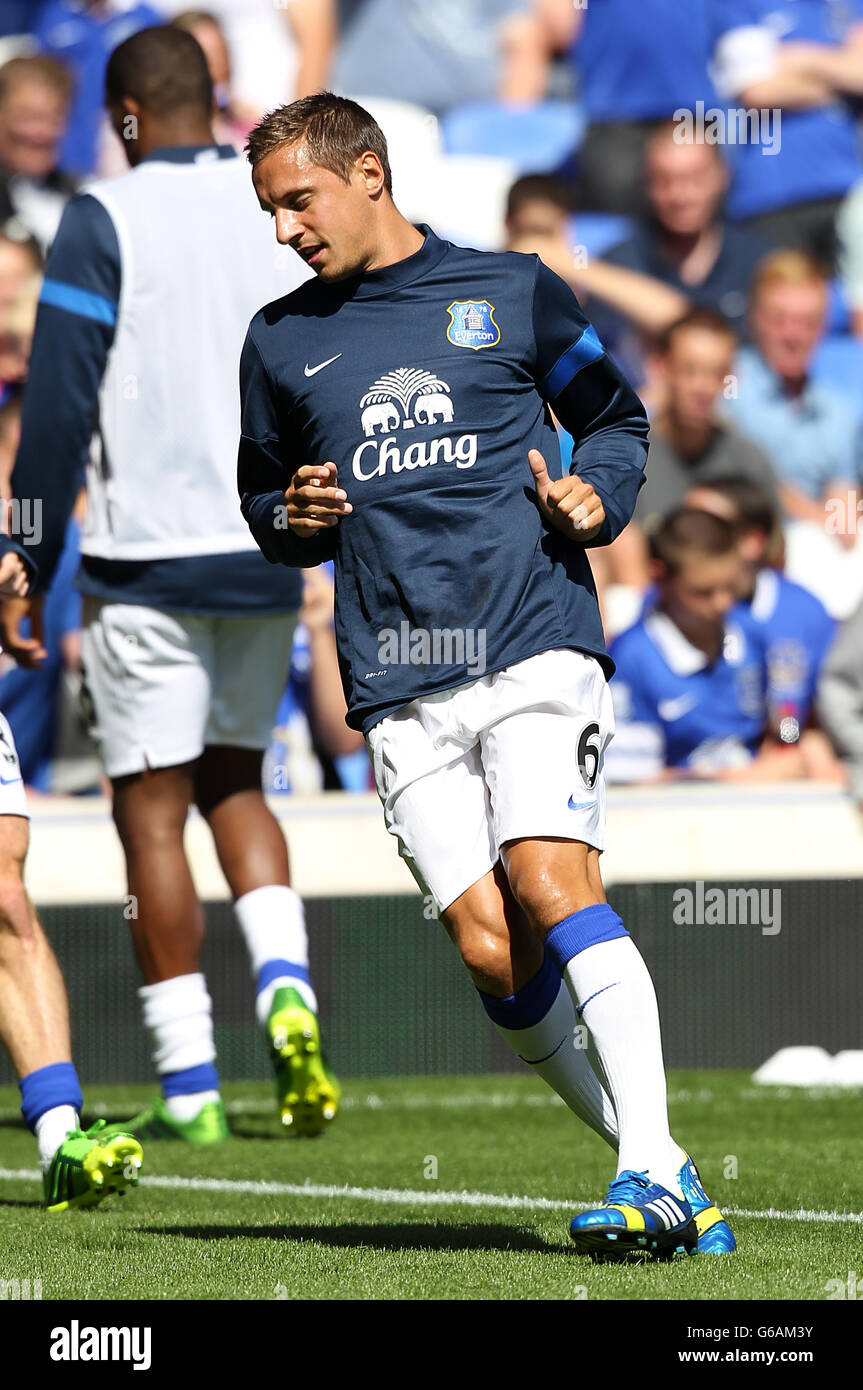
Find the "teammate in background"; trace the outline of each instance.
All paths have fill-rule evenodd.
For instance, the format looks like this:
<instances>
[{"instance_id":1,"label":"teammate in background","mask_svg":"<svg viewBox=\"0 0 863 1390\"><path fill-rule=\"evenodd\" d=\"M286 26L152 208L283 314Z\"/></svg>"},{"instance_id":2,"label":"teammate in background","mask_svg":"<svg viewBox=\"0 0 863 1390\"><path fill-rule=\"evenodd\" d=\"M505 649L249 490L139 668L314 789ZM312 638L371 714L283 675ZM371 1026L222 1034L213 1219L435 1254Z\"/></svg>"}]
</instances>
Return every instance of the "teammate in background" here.
<instances>
[{"instance_id":1,"label":"teammate in background","mask_svg":"<svg viewBox=\"0 0 863 1390\"><path fill-rule=\"evenodd\" d=\"M137 1183L142 1161L141 1145L128 1133L104 1134L105 1122L100 1120L87 1131L81 1131L80 1116L83 1100L76 1070L72 1062L67 998L62 974L24 887L23 868L29 841L29 813L12 734L6 719L0 714L0 1036L19 1078L24 1120L36 1137L42 1170L45 1207L52 1212L93 1204L114 1192L122 1192ZM0 596L15 598L25 596L35 574L33 563L4 535L0 539Z\"/></svg>"},{"instance_id":2,"label":"teammate in background","mask_svg":"<svg viewBox=\"0 0 863 1390\"><path fill-rule=\"evenodd\" d=\"M237 362L248 317L277 288L294 288L304 276L293 252L276 258L249 187L243 160L211 137L212 85L202 50L189 34L159 26L137 33L112 53L106 89L112 122L125 141L132 172L93 187L69 206L48 265L30 367L13 488L19 498L44 498L42 543L33 550L43 587L51 578L97 419L100 450L88 476L88 510L80 581L85 597L82 657L97 741L113 790L113 809L138 915L130 926L145 985L139 992L163 1095L129 1125L138 1136L216 1143L228 1135L215 1061L211 999L199 964L205 924L182 843L187 812L195 803L210 826L257 980L256 1010L274 1062L281 1119L297 1133L318 1133L335 1114L339 1090L322 1063L302 901L291 886L285 840L261 793L261 764L284 678L300 594L299 576L269 569L253 545L236 504ZM3 618L6 650L25 666L41 662L39 601L9 603ZM31 607L35 636L22 638L19 623Z\"/></svg>"},{"instance_id":3,"label":"teammate in background","mask_svg":"<svg viewBox=\"0 0 863 1390\"><path fill-rule=\"evenodd\" d=\"M265 556L292 567L335 559L336 632L350 725L365 732L387 823L423 891L431 894L492 1019L515 1052L618 1150L618 1168L602 1206L574 1217L570 1231L579 1250L612 1253L734 1248L730 1229L705 1195L693 1163L670 1137L657 1003L646 965L603 892L598 859L604 844L604 752L612 733L607 656L585 547L608 544L629 520L643 473L647 427L641 403L606 355L570 290L534 257L480 253L455 247L405 220L393 203L386 143L376 122L357 104L324 92L273 112L252 132L248 146L255 188L282 244L293 246L319 277L257 313L250 326L241 364L242 424L239 476L243 510ZM577 441L570 475L563 477L550 407ZM574 1039L576 1011L591 1032L602 1083Z\"/></svg>"},{"instance_id":4,"label":"teammate in background","mask_svg":"<svg viewBox=\"0 0 863 1390\"><path fill-rule=\"evenodd\" d=\"M741 562L741 603L738 610L752 627L757 641L763 645L766 660L768 725L771 736L782 747L801 750L807 775L824 779L840 777L842 771L821 731L810 727L820 669L834 638L837 625L816 596L784 575L781 568L782 538L778 515L769 495L747 476L718 476L691 486L684 505L722 517L736 528Z\"/></svg>"}]
</instances>

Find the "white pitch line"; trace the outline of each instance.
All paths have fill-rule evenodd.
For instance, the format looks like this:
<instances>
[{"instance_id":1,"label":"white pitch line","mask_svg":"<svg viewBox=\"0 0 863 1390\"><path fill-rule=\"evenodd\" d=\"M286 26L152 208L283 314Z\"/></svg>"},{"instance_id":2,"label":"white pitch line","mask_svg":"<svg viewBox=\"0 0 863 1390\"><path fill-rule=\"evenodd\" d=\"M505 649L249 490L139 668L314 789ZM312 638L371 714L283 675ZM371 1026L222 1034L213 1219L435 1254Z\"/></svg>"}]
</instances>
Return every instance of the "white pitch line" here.
<instances>
[{"instance_id":1,"label":"white pitch line","mask_svg":"<svg viewBox=\"0 0 863 1390\"><path fill-rule=\"evenodd\" d=\"M387 1205L460 1206L520 1210L559 1210L588 1209L595 1204L578 1200L506 1195L480 1192L366 1188L343 1185L279 1183L265 1180L249 1181L213 1178L186 1178L178 1176L142 1177L140 1186L168 1190L222 1192L266 1196L290 1196L321 1199L363 1201ZM758 1211L734 1207L724 1207L726 1214L745 1218L833 1224L863 1224L863 1212L844 1213L826 1210L809 1210L785 1211L773 1208ZM34 1169L0 1169L0 1180L41 1180L41 1173Z\"/></svg>"}]
</instances>

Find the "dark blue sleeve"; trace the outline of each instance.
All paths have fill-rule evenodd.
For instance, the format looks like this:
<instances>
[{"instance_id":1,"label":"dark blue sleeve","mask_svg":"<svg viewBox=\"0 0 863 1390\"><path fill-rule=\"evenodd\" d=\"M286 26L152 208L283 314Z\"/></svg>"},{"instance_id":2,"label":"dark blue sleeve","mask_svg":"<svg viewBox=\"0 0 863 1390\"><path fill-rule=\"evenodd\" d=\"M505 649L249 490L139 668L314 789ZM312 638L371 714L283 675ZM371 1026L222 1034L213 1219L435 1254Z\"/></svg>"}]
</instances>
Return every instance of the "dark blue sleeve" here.
<instances>
[{"instance_id":1,"label":"dark blue sleeve","mask_svg":"<svg viewBox=\"0 0 863 1390\"><path fill-rule=\"evenodd\" d=\"M79 489L92 438L98 423L98 394L114 335L120 284L120 251L114 226L104 207L94 198L84 194L72 200L66 208L47 265L41 294L22 408L21 440L11 482L16 498L38 500L42 515L41 539L32 552L39 571L39 588L47 588L63 547L66 525Z\"/></svg>"},{"instance_id":2,"label":"dark blue sleeve","mask_svg":"<svg viewBox=\"0 0 863 1390\"><path fill-rule=\"evenodd\" d=\"M615 363L610 359L568 285L538 261L533 304L533 324L535 344L534 375L541 395L576 442L569 471L593 486L605 507L606 521L590 547L610 544L630 520L644 476L647 447L648 423L643 405Z\"/></svg>"},{"instance_id":3,"label":"dark blue sleeve","mask_svg":"<svg viewBox=\"0 0 863 1390\"><path fill-rule=\"evenodd\" d=\"M245 341L240 364L241 436L238 461L238 486L243 514L261 551L270 562L295 567L312 567L335 556L337 527L309 539L298 538L287 525L284 494L295 469L308 461L303 456L300 441L293 438L289 425L281 422L273 387L250 327Z\"/></svg>"}]
</instances>

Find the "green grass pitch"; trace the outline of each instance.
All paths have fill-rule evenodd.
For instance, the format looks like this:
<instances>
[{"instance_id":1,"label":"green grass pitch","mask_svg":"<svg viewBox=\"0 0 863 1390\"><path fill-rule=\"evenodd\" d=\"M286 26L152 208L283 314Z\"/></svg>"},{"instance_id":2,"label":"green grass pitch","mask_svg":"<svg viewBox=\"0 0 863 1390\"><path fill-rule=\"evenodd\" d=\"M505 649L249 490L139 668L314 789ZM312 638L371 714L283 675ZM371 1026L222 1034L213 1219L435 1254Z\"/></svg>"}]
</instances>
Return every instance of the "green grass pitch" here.
<instances>
[{"instance_id":1,"label":"green grass pitch","mask_svg":"<svg viewBox=\"0 0 863 1390\"><path fill-rule=\"evenodd\" d=\"M145 1180L137 1191L93 1209L49 1217L39 1205L34 1142L19 1121L15 1088L0 1088L0 1280L40 1280L42 1299L635 1299L648 1300L823 1299L853 1272L863 1293L863 1111L859 1093L760 1090L741 1072L678 1072L669 1079L674 1136L692 1150L712 1199L729 1212L740 1246L737 1256L681 1259L667 1265L597 1265L576 1255L568 1240L568 1219L583 1205L600 1201L612 1172L610 1152L533 1078L516 1076L361 1080L346 1084L344 1108L330 1133L311 1142L284 1137L271 1107L269 1088L259 1084L225 1086L233 1135L225 1145L203 1149L171 1143L145 1147ZM128 1116L152 1097L147 1088L87 1087L88 1115Z\"/></svg>"}]
</instances>

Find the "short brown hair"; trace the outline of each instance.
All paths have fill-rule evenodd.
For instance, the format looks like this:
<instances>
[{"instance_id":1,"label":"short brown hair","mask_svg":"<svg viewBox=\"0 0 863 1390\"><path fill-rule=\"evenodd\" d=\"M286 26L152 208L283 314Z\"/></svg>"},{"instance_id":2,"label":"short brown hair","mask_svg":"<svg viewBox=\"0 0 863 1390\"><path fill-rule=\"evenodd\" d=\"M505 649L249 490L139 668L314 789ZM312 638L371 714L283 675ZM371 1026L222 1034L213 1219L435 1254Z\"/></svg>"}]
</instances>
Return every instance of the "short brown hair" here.
<instances>
[{"instance_id":1,"label":"short brown hair","mask_svg":"<svg viewBox=\"0 0 863 1390\"><path fill-rule=\"evenodd\" d=\"M733 344L737 344L737 335L732 326L715 311L706 307L693 307L672 323L658 336L658 347L662 353L666 354L670 351L675 335L687 330L699 330L711 332L718 336L724 336Z\"/></svg>"},{"instance_id":2,"label":"short brown hair","mask_svg":"<svg viewBox=\"0 0 863 1390\"><path fill-rule=\"evenodd\" d=\"M52 89L68 106L71 102L74 86L74 81L71 71L60 61L47 56L16 56L0 66L0 103L6 98L16 83L29 81L41 84Z\"/></svg>"},{"instance_id":3,"label":"short brown hair","mask_svg":"<svg viewBox=\"0 0 863 1390\"><path fill-rule=\"evenodd\" d=\"M512 218L524 204L536 200L546 201L552 204L563 212L569 213L574 210L574 199L572 187L562 179L550 174L532 173L518 177L508 190L506 206L506 219Z\"/></svg>"},{"instance_id":4,"label":"short brown hair","mask_svg":"<svg viewBox=\"0 0 863 1390\"><path fill-rule=\"evenodd\" d=\"M268 113L251 131L246 146L249 162L254 167L275 149L302 141L313 164L332 171L347 184L355 162L367 151L374 153L382 164L386 191L392 195L392 180L386 140L380 127L368 111L355 102L327 91L308 96Z\"/></svg>"},{"instance_id":5,"label":"short brown hair","mask_svg":"<svg viewBox=\"0 0 863 1390\"><path fill-rule=\"evenodd\" d=\"M681 507L669 514L650 538L650 546L653 559L658 560L669 574L676 574L690 555L715 558L735 552L738 535L736 527L710 513L687 507Z\"/></svg>"}]
</instances>

